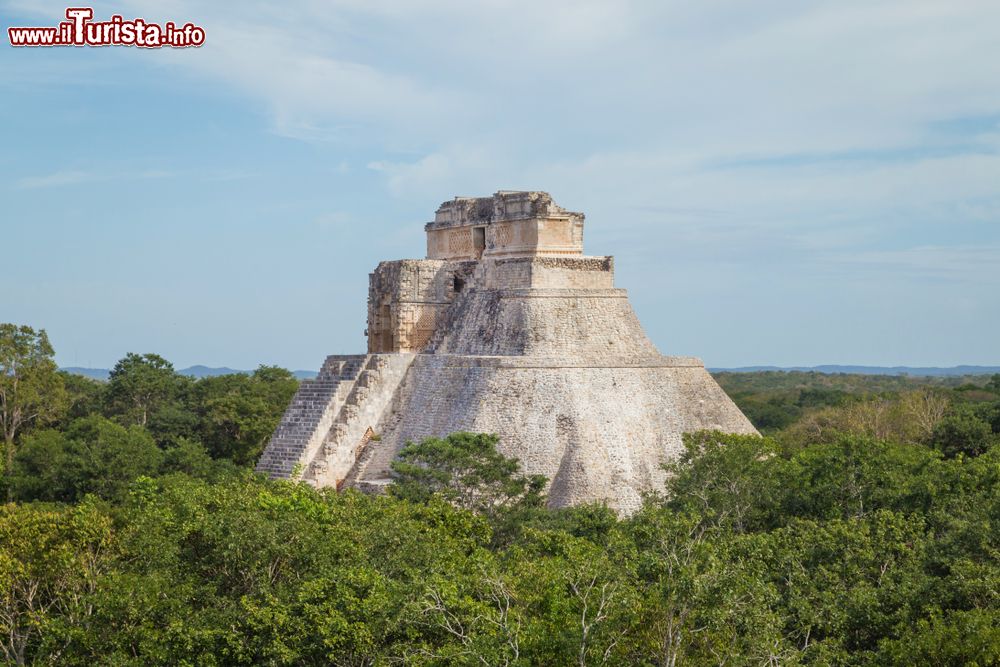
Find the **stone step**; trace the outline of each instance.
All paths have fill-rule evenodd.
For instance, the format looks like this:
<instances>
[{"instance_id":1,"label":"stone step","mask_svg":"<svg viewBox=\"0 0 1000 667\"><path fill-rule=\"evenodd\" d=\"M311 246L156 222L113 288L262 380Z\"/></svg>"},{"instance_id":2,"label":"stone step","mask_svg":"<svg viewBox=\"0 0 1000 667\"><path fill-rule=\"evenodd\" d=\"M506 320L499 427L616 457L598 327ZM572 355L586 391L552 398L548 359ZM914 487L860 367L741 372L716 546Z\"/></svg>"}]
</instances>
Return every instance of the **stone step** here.
<instances>
[{"instance_id":1,"label":"stone step","mask_svg":"<svg viewBox=\"0 0 1000 667\"><path fill-rule=\"evenodd\" d=\"M353 372L353 368L358 364L364 362L366 355L352 355L344 356L332 355L325 360L319 372L318 378L349 376Z\"/></svg>"},{"instance_id":2,"label":"stone step","mask_svg":"<svg viewBox=\"0 0 1000 667\"><path fill-rule=\"evenodd\" d=\"M369 412L368 402L377 396L379 401L385 400L380 384L398 373L394 362L400 358L395 355L330 356L325 360L317 380L302 383L259 463L258 470L277 477L288 476L298 463L306 463L302 479L320 484L332 484L333 462L338 461L337 466L344 466L343 457L349 448L357 457L365 440L351 443L347 440L355 438L357 429L366 426L358 421ZM325 415L333 418L332 424L321 440L319 453L309 455L310 461L305 460L307 449L316 444L317 430Z\"/></svg>"}]
</instances>

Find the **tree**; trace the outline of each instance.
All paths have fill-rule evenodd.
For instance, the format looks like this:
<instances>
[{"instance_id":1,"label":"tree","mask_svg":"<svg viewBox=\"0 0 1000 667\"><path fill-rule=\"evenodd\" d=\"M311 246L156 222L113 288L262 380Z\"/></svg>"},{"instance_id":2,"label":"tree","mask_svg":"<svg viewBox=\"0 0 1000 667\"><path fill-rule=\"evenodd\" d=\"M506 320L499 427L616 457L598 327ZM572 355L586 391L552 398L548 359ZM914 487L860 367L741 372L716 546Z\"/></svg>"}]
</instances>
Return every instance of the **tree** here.
<instances>
[{"instance_id":1,"label":"tree","mask_svg":"<svg viewBox=\"0 0 1000 667\"><path fill-rule=\"evenodd\" d=\"M991 404L980 405L978 409L980 417L989 423L994 434L1000 435L1000 400Z\"/></svg>"},{"instance_id":2,"label":"tree","mask_svg":"<svg viewBox=\"0 0 1000 667\"><path fill-rule=\"evenodd\" d=\"M740 435L706 431L683 436L684 451L676 462L663 466L671 476L668 482L669 505L674 509L699 516L707 525L730 528L739 533L764 524L779 497L777 473L783 462L776 457L776 447L772 440L754 435Z\"/></svg>"},{"instance_id":3,"label":"tree","mask_svg":"<svg viewBox=\"0 0 1000 667\"><path fill-rule=\"evenodd\" d=\"M180 472L196 478L214 481L236 473L239 469L230 462L213 460L206 449L200 442L182 437L169 444L163 451L164 456L161 471L165 474Z\"/></svg>"},{"instance_id":4,"label":"tree","mask_svg":"<svg viewBox=\"0 0 1000 667\"><path fill-rule=\"evenodd\" d=\"M173 365L158 355L128 353L124 358L118 361L110 373L108 385L108 397L112 411L122 416L124 421L146 426L151 414L178 397L186 380L174 371Z\"/></svg>"},{"instance_id":5,"label":"tree","mask_svg":"<svg viewBox=\"0 0 1000 667\"><path fill-rule=\"evenodd\" d=\"M906 416L915 428L918 437L923 441L930 437L936 427L946 414L950 403L947 397L939 391L921 390L905 393L900 398L900 403Z\"/></svg>"},{"instance_id":6,"label":"tree","mask_svg":"<svg viewBox=\"0 0 1000 667\"><path fill-rule=\"evenodd\" d=\"M39 425L56 419L65 407L65 394L63 382L54 359L54 351L44 330L36 331L29 327L5 323L0 325L0 426L3 432L5 452L5 475L9 472L15 452L15 443L22 431L30 425Z\"/></svg>"},{"instance_id":7,"label":"tree","mask_svg":"<svg viewBox=\"0 0 1000 667\"><path fill-rule=\"evenodd\" d=\"M934 468L941 456L936 452L920 445L903 445L856 435L842 435L833 443L813 445L798 452L783 466L778 484L782 503L774 518L784 524L793 517L824 519L862 517L880 508L902 511L922 511L928 502L923 473Z\"/></svg>"},{"instance_id":8,"label":"tree","mask_svg":"<svg viewBox=\"0 0 1000 667\"><path fill-rule=\"evenodd\" d=\"M807 412L797 423L793 424L777 437L784 443L793 443L798 447L809 444L835 442L841 435L850 434L900 442L925 442L950 405L947 395L939 391L922 389L898 394L886 394Z\"/></svg>"},{"instance_id":9,"label":"tree","mask_svg":"<svg viewBox=\"0 0 1000 667\"><path fill-rule=\"evenodd\" d=\"M489 517L495 516L498 511L518 505L539 506L543 501L542 491L546 482L543 476L525 476L520 474L520 465L517 459L505 457L495 450L499 439L497 435L460 432L442 438L428 438L417 444L407 443L391 466L397 477L390 490L394 496L418 502L426 502L431 496L438 494L459 507L481 512Z\"/></svg>"},{"instance_id":10,"label":"tree","mask_svg":"<svg viewBox=\"0 0 1000 667\"><path fill-rule=\"evenodd\" d=\"M84 505L69 509L55 509L26 505L7 504L0 507L0 655L8 665L59 664L70 642L66 628L79 628L94 609L84 599L94 591L99 576L108 563L105 553L112 544L111 520L90 506Z\"/></svg>"},{"instance_id":11,"label":"tree","mask_svg":"<svg viewBox=\"0 0 1000 667\"><path fill-rule=\"evenodd\" d=\"M77 374L64 371L60 372L66 392L66 402L67 408L63 413L60 420L52 425L56 428L63 428L76 419L103 412L103 407L106 401L105 394L107 386L105 382Z\"/></svg>"},{"instance_id":12,"label":"tree","mask_svg":"<svg viewBox=\"0 0 1000 667\"><path fill-rule=\"evenodd\" d=\"M984 452L990 445L993 439L991 425L979 417L972 409L966 408L955 411L942 419L934 429L930 437L931 442L947 456L952 457L962 454L969 456L976 456Z\"/></svg>"},{"instance_id":13,"label":"tree","mask_svg":"<svg viewBox=\"0 0 1000 667\"><path fill-rule=\"evenodd\" d=\"M10 481L10 492L17 499L74 502L90 492L108 500L119 500L123 498L130 483L140 476L157 474L164 456L146 430L136 424L126 428L99 415L94 415L74 422L65 433L53 430L42 431L27 437L14 459Z\"/></svg>"},{"instance_id":14,"label":"tree","mask_svg":"<svg viewBox=\"0 0 1000 667\"><path fill-rule=\"evenodd\" d=\"M936 667L940 665L994 665L1000 663L1000 612L994 609L974 609L966 611L954 611L942 616L935 615L928 619L922 619L899 639L886 643L879 657L879 664L910 665L916 667Z\"/></svg>"},{"instance_id":15,"label":"tree","mask_svg":"<svg viewBox=\"0 0 1000 667\"><path fill-rule=\"evenodd\" d=\"M924 567L925 529L921 518L880 510L861 517L823 521L798 520L760 537L768 565L767 576L780 595L779 609L783 618L786 638L796 643L805 664L885 664L861 659L862 653L876 650L881 639L907 625L929 603L924 597L927 582Z\"/></svg>"},{"instance_id":16,"label":"tree","mask_svg":"<svg viewBox=\"0 0 1000 667\"><path fill-rule=\"evenodd\" d=\"M439 500L417 504L353 493L323 493L303 484L266 481L248 472L213 485L182 475L137 480L117 513L120 557L92 600L95 610L72 657L60 664L167 665L367 665L396 663L398 657L421 649L438 650L447 640L421 622L417 612L432 579L467 580L486 533L484 520Z\"/></svg>"},{"instance_id":17,"label":"tree","mask_svg":"<svg viewBox=\"0 0 1000 667\"><path fill-rule=\"evenodd\" d=\"M298 382L291 373L283 369L261 366L252 375L236 374L205 378L199 381L193 391L193 409L198 415L197 434L214 458L229 458L242 466L256 462L298 387Z\"/></svg>"},{"instance_id":18,"label":"tree","mask_svg":"<svg viewBox=\"0 0 1000 667\"><path fill-rule=\"evenodd\" d=\"M643 598L628 621L634 632L631 664L652 664L660 666L723 664L772 665L781 662L778 657L793 652L782 636L779 617L774 610L777 592L766 580L767 553L756 536L736 535L726 530L707 530L703 518L664 506L649 504L621 526L627 538L621 560L633 564Z\"/></svg>"}]
</instances>

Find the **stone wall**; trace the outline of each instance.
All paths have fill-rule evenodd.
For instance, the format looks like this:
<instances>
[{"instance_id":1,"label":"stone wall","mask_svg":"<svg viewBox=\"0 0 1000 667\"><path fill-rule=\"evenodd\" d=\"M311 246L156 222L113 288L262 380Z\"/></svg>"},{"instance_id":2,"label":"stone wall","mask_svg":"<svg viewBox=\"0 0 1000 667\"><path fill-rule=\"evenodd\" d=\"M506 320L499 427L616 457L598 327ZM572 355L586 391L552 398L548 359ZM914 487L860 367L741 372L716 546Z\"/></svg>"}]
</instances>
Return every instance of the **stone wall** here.
<instances>
[{"instance_id":1,"label":"stone wall","mask_svg":"<svg viewBox=\"0 0 1000 667\"><path fill-rule=\"evenodd\" d=\"M454 277L463 275L464 268L461 263L454 263L437 260L401 260L381 263L370 276L367 332L369 353L400 352L415 352L424 349L436 329L439 316L454 298L456 283Z\"/></svg>"},{"instance_id":2,"label":"stone wall","mask_svg":"<svg viewBox=\"0 0 1000 667\"><path fill-rule=\"evenodd\" d=\"M582 255L584 214L568 211L555 205L545 192L501 192L487 198L456 198L438 208L434 221L426 225L428 258L447 260L477 260L483 258L540 255Z\"/></svg>"},{"instance_id":3,"label":"stone wall","mask_svg":"<svg viewBox=\"0 0 1000 667\"><path fill-rule=\"evenodd\" d=\"M476 289L517 289L540 288L593 289L604 290L613 288L613 257L544 257L534 256L528 257L484 261L473 285Z\"/></svg>"},{"instance_id":4,"label":"stone wall","mask_svg":"<svg viewBox=\"0 0 1000 667\"><path fill-rule=\"evenodd\" d=\"M444 314L441 323L441 332L428 349L438 354L567 356L577 358L635 357L645 358L658 356L658 351L646 336L628 300L626 291L618 289L475 289L463 294Z\"/></svg>"},{"instance_id":5,"label":"stone wall","mask_svg":"<svg viewBox=\"0 0 1000 667\"><path fill-rule=\"evenodd\" d=\"M391 462L404 442L461 431L500 433L500 449L505 455L519 458L526 473L546 475L550 480L549 500L554 507L601 500L625 514L638 508L644 491L662 488L665 477L661 464L677 456L682 449L681 434L705 428L744 433L756 432L696 359L662 357L644 362L609 358L572 364L564 358L512 358L494 361L484 357L424 354L416 358L393 408L399 415L382 423L382 437L353 475L353 484L377 486L389 480Z\"/></svg>"},{"instance_id":6,"label":"stone wall","mask_svg":"<svg viewBox=\"0 0 1000 667\"><path fill-rule=\"evenodd\" d=\"M484 257L523 256L532 255L581 255L583 250L582 222L567 219L549 218L550 219L492 222L471 226L428 230L427 235L427 256L434 259L449 260L472 260ZM482 230L481 245L476 236L476 230Z\"/></svg>"}]
</instances>

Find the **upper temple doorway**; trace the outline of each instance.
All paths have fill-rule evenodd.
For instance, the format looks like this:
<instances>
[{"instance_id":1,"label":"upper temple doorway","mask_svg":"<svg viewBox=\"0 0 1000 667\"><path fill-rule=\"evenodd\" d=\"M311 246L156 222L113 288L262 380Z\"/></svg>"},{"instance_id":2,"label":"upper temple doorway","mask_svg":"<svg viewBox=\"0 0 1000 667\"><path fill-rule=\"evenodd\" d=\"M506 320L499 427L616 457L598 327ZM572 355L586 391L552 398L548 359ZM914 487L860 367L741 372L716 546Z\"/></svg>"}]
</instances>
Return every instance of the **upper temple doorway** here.
<instances>
[{"instance_id":1,"label":"upper temple doorway","mask_svg":"<svg viewBox=\"0 0 1000 667\"><path fill-rule=\"evenodd\" d=\"M486 230L485 227L475 227L472 229L473 235L473 247L475 256L477 259L481 259L486 246L485 237Z\"/></svg>"}]
</instances>

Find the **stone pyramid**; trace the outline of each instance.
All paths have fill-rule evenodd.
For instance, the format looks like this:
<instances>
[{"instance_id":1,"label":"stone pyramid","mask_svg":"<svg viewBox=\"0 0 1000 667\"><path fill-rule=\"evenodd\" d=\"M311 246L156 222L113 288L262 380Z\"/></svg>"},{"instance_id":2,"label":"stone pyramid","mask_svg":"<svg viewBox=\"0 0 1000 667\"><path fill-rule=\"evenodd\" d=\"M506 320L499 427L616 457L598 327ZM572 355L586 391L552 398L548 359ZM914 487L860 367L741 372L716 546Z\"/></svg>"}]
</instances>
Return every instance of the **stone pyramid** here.
<instances>
[{"instance_id":1,"label":"stone pyramid","mask_svg":"<svg viewBox=\"0 0 1000 667\"><path fill-rule=\"evenodd\" d=\"M257 466L271 477L299 477L318 486L352 486L375 492L390 482L390 464L405 442L460 431L497 433L502 453L519 458L525 472L550 478L549 503L556 507L601 500L624 514L638 508L644 491L661 489L666 478L660 465L679 454L682 433L710 428L735 433L757 432L695 357L662 356L644 333L623 289L613 287L613 257L583 255L583 215L558 207L545 192L500 192L485 198L459 198L443 203L427 226L427 259L381 262L370 276L367 355L329 356L316 380L303 382Z\"/></svg>"}]
</instances>

